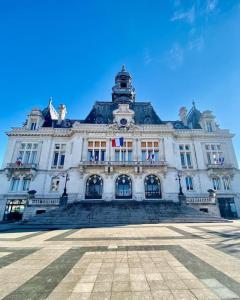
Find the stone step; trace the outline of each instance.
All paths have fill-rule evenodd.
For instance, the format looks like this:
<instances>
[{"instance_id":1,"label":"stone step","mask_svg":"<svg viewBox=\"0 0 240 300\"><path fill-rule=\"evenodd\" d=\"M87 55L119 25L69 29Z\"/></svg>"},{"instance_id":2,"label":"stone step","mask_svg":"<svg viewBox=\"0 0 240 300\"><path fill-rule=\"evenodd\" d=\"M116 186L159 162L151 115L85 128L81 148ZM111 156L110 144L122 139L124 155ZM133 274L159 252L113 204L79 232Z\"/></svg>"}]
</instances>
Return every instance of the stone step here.
<instances>
[{"instance_id":1,"label":"stone step","mask_svg":"<svg viewBox=\"0 0 240 300\"><path fill-rule=\"evenodd\" d=\"M81 202L73 204L69 204L66 208L60 208L52 210L44 214L38 215L27 221L22 222L29 224L38 224L51 225L55 224L59 225L63 224L70 225L79 225L83 224L88 225L101 224L131 224L171 222L222 222L226 220L203 212L198 211L187 205L180 205L176 203L170 202L145 201L141 202L131 201L114 201L110 202L100 201L93 201L91 202Z\"/></svg>"}]
</instances>

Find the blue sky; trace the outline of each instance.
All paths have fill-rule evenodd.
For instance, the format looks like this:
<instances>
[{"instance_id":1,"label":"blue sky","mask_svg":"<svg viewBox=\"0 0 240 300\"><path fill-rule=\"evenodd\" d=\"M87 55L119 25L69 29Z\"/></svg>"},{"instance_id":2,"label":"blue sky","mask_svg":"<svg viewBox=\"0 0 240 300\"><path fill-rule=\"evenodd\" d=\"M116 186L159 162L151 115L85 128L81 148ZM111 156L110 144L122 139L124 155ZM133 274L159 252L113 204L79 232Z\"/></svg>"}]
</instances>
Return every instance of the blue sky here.
<instances>
[{"instance_id":1,"label":"blue sky","mask_svg":"<svg viewBox=\"0 0 240 300\"><path fill-rule=\"evenodd\" d=\"M56 107L61 103L66 103L69 118L84 118L96 100L111 100L111 89L116 73L124 63L133 76L138 101L146 100L151 101L162 120L174 120L178 118L178 110L182 105L190 108L192 100L196 101L197 107L201 110L211 109L216 116L221 128L228 128L237 135L234 139L237 155L240 162L240 127L238 122L240 110L240 0L161 0L141 1L137 0L123 1L74 1L49 0L33 1L26 0L16 1L11 0L5 1L0 0L0 155L0 163L6 147L7 138L4 133L12 127L21 126L31 108L36 107L44 108L47 104L49 97L53 97Z\"/></svg>"}]
</instances>

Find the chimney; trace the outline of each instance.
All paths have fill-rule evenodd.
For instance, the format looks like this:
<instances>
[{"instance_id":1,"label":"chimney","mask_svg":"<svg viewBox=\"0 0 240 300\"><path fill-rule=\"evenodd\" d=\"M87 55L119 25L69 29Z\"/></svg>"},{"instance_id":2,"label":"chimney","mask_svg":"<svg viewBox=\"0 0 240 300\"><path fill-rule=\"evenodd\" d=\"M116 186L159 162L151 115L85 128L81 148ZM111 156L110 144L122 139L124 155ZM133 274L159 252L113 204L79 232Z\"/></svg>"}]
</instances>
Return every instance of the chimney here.
<instances>
[{"instance_id":1,"label":"chimney","mask_svg":"<svg viewBox=\"0 0 240 300\"><path fill-rule=\"evenodd\" d=\"M187 125L187 111L186 107L181 107L179 111L179 115L180 119L183 123L185 125Z\"/></svg>"},{"instance_id":2,"label":"chimney","mask_svg":"<svg viewBox=\"0 0 240 300\"><path fill-rule=\"evenodd\" d=\"M66 106L64 104L60 104L59 109L58 118L58 122L56 123L61 124L63 120L65 120L66 115L67 113Z\"/></svg>"}]
</instances>

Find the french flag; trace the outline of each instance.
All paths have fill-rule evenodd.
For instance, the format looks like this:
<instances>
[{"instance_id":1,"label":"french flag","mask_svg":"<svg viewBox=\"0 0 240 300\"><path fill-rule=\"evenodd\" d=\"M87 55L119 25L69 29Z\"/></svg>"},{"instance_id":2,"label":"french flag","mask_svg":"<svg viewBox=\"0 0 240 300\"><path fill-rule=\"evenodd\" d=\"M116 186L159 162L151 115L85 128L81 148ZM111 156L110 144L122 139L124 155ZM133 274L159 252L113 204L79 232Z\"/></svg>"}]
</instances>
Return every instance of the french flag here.
<instances>
[{"instance_id":1,"label":"french flag","mask_svg":"<svg viewBox=\"0 0 240 300\"><path fill-rule=\"evenodd\" d=\"M112 147L122 147L124 143L124 141L123 137L119 137L121 138L116 138L112 139Z\"/></svg>"}]
</instances>

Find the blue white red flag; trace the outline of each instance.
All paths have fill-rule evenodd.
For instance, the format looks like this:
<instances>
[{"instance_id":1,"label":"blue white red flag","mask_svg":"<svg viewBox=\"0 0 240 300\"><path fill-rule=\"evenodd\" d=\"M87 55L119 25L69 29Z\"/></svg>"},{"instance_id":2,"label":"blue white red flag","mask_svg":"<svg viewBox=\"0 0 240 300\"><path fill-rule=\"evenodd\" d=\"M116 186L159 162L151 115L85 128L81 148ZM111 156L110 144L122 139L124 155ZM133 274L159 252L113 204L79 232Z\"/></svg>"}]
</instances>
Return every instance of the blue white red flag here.
<instances>
[{"instance_id":1,"label":"blue white red flag","mask_svg":"<svg viewBox=\"0 0 240 300\"><path fill-rule=\"evenodd\" d=\"M123 137L119 137L121 138L116 138L112 139L112 147L123 147L124 141Z\"/></svg>"}]
</instances>

